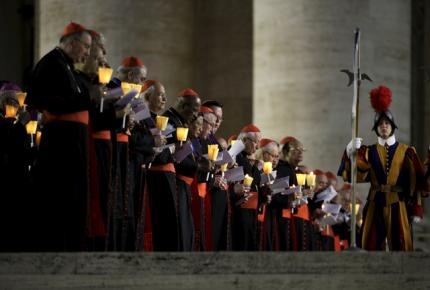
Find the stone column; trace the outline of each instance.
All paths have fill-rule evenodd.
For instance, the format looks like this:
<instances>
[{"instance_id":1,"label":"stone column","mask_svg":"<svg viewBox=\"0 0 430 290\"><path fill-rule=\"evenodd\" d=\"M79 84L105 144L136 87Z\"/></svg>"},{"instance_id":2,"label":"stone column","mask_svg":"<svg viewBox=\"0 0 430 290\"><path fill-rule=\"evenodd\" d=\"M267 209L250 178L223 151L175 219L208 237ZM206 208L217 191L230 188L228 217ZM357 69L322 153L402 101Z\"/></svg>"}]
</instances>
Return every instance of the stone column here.
<instances>
[{"instance_id":1,"label":"stone column","mask_svg":"<svg viewBox=\"0 0 430 290\"><path fill-rule=\"evenodd\" d=\"M364 138L365 145L376 142L376 135L370 131L373 124L374 112L370 105L368 94L371 88L383 84L391 88L393 92L393 103L391 108L400 129L395 133L399 141L408 143L410 139L410 55L411 22L410 2L398 0L337 1L333 0L320 1L304 0L268 0L266 1L254 1L254 21L253 118L256 124L262 128L265 136L278 139L287 135L297 136L308 150L305 154L304 163L312 168L336 171L343 151L351 136L351 127L350 123L353 89L347 86L347 76L338 71L345 68L352 70L353 42L353 31L357 26L361 28L361 70L371 76L373 83L363 82L361 89L359 135Z\"/></svg>"},{"instance_id":2,"label":"stone column","mask_svg":"<svg viewBox=\"0 0 430 290\"><path fill-rule=\"evenodd\" d=\"M169 103L173 102L178 91L185 87L192 86L193 72L193 51L194 25L193 1L189 0L179 1L159 0L155 1L147 0L136 1L128 0L83 1L75 0L66 1L56 0L37 1L37 13L38 17L36 24L37 29L36 58L40 58L57 44L63 27L71 21L75 21L82 24L103 34L107 41L108 60L113 68L117 67L125 56L134 55L140 57L148 68L148 78L159 80L165 85L169 99Z\"/></svg>"},{"instance_id":3,"label":"stone column","mask_svg":"<svg viewBox=\"0 0 430 290\"><path fill-rule=\"evenodd\" d=\"M195 44L195 81L196 87L205 99L214 99L220 101L225 106L224 113L224 121L217 135L227 137L232 134L237 134L243 126L252 121L253 101L252 87L253 31L252 17L253 7L253 0L242 1L220 0L215 1L195 0L195 27L196 31Z\"/></svg>"}]
</instances>

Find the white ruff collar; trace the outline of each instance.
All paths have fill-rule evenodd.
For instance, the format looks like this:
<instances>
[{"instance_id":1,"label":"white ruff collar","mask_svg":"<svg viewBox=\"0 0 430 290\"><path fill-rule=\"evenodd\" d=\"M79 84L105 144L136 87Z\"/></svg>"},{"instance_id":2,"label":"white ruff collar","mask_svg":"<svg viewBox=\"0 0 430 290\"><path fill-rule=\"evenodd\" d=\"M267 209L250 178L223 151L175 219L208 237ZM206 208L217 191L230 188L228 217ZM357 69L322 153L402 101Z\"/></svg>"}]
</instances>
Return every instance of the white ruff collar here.
<instances>
[{"instance_id":1,"label":"white ruff collar","mask_svg":"<svg viewBox=\"0 0 430 290\"><path fill-rule=\"evenodd\" d=\"M389 146L392 146L396 141L395 135L393 133L393 135L389 137L386 139L384 139L380 137L378 137L378 142L381 146L385 146L386 142Z\"/></svg>"}]
</instances>

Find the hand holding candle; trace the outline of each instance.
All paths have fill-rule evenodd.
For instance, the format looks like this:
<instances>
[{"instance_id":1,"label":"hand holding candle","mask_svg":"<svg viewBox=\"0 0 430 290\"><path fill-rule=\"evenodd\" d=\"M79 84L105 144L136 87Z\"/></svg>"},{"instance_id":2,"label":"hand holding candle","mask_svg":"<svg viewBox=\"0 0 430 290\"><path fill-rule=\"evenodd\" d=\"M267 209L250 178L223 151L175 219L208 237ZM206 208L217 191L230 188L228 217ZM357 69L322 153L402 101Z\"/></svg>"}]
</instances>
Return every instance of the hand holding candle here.
<instances>
[{"instance_id":1,"label":"hand holding candle","mask_svg":"<svg viewBox=\"0 0 430 290\"><path fill-rule=\"evenodd\" d=\"M249 187L251 186L253 181L253 177L252 177L247 174L246 174L243 181L243 185Z\"/></svg>"}]
</instances>

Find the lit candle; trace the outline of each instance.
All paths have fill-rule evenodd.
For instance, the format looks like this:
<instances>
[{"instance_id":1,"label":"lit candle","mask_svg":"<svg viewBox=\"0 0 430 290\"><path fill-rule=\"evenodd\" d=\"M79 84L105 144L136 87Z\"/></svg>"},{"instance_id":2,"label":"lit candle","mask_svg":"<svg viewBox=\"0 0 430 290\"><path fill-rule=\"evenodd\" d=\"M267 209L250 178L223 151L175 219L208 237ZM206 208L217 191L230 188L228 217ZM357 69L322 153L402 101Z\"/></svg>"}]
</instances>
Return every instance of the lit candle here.
<instances>
[{"instance_id":1,"label":"lit candle","mask_svg":"<svg viewBox=\"0 0 430 290\"><path fill-rule=\"evenodd\" d=\"M24 103L26 98L27 93L25 92L17 92L16 95L17 101L18 99L19 105L20 107L24 107Z\"/></svg>"},{"instance_id":2,"label":"lit candle","mask_svg":"<svg viewBox=\"0 0 430 290\"><path fill-rule=\"evenodd\" d=\"M142 86L143 85L131 83L125 82L121 82L121 87L124 95L131 91L129 90L135 89L137 92L135 96L133 96L137 98L139 96Z\"/></svg>"},{"instance_id":3,"label":"lit candle","mask_svg":"<svg viewBox=\"0 0 430 290\"><path fill-rule=\"evenodd\" d=\"M228 163L224 163L226 164L222 164L220 167L221 172L223 172L227 171L227 169Z\"/></svg>"},{"instance_id":4,"label":"lit candle","mask_svg":"<svg viewBox=\"0 0 430 290\"><path fill-rule=\"evenodd\" d=\"M272 162L264 162L263 165L263 172L268 175L271 173L272 173Z\"/></svg>"},{"instance_id":5,"label":"lit candle","mask_svg":"<svg viewBox=\"0 0 430 290\"><path fill-rule=\"evenodd\" d=\"M156 128L162 131L166 130L167 125L168 121L169 118L164 116L156 116Z\"/></svg>"},{"instance_id":6,"label":"lit candle","mask_svg":"<svg viewBox=\"0 0 430 290\"><path fill-rule=\"evenodd\" d=\"M298 185L302 186L305 185L306 179L306 174L297 173L296 176Z\"/></svg>"},{"instance_id":7,"label":"lit candle","mask_svg":"<svg viewBox=\"0 0 430 290\"><path fill-rule=\"evenodd\" d=\"M7 105L6 103L5 108L5 118L15 118L17 113L18 108L14 106L10 105Z\"/></svg>"},{"instance_id":8,"label":"lit candle","mask_svg":"<svg viewBox=\"0 0 430 290\"><path fill-rule=\"evenodd\" d=\"M247 186L251 186L251 185L253 181L253 177L252 177L247 174L246 174L243 181L243 185Z\"/></svg>"},{"instance_id":9,"label":"lit candle","mask_svg":"<svg viewBox=\"0 0 430 290\"><path fill-rule=\"evenodd\" d=\"M41 131L37 131L36 134L36 142L35 142L38 147L40 145L42 132Z\"/></svg>"},{"instance_id":10,"label":"lit candle","mask_svg":"<svg viewBox=\"0 0 430 290\"><path fill-rule=\"evenodd\" d=\"M142 85L138 84L133 84L132 82L131 87L131 89L135 89L137 92L135 96L133 97L137 98L139 97L142 87Z\"/></svg>"},{"instance_id":11,"label":"lit candle","mask_svg":"<svg viewBox=\"0 0 430 290\"><path fill-rule=\"evenodd\" d=\"M306 174L306 181L307 185L311 187L315 186L316 175L311 171L307 176Z\"/></svg>"},{"instance_id":12,"label":"lit candle","mask_svg":"<svg viewBox=\"0 0 430 290\"><path fill-rule=\"evenodd\" d=\"M176 130L176 134L178 141L182 141L180 142L186 141L188 133L188 128L178 127Z\"/></svg>"},{"instance_id":13,"label":"lit candle","mask_svg":"<svg viewBox=\"0 0 430 290\"><path fill-rule=\"evenodd\" d=\"M214 161L217 159L219 151L218 145L216 144L211 144L213 145L208 145L208 158L209 160Z\"/></svg>"},{"instance_id":14,"label":"lit candle","mask_svg":"<svg viewBox=\"0 0 430 290\"><path fill-rule=\"evenodd\" d=\"M124 95L128 93L131 89L131 83L125 82L123 82L125 81L121 82L121 88L122 90Z\"/></svg>"},{"instance_id":15,"label":"lit candle","mask_svg":"<svg viewBox=\"0 0 430 290\"><path fill-rule=\"evenodd\" d=\"M232 146L238 141L236 140L231 140L230 145L231 143L231 147Z\"/></svg>"},{"instance_id":16,"label":"lit candle","mask_svg":"<svg viewBox=\"0 0 430 290\"><path fill-rule=\"evenodd\" d=\"M27 134L31 134L31 135L36 133L37 125L37 121L30 121L26 124L26 128Z\"/></svg>"},{"instance_id":17,"label":"lit candle","mask_svg":"<svg viewBox=\"0 0 430 290\"><path fill-rule=\"evenodd\" d=\"M98 70L99 82L104 85L108 84L111 78L113 71L111 68L101 67L99 67Z\"/></svg>"}]
</instances>

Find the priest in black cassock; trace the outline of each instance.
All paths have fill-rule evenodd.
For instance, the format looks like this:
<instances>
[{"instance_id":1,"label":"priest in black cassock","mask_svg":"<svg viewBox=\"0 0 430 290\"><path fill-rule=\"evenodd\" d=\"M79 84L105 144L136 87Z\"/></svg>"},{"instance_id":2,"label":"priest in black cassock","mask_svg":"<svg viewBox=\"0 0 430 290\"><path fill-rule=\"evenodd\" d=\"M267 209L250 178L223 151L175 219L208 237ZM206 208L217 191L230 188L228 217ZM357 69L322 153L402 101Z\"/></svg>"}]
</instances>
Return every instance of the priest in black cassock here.
<instances>
[{"instance_id":1,"label":"priest in black cassock","mask_svg":"<svg viewBox=\"0 0 430 290\"><path fill-rule=\"evenodd\" d=\"M35 250L46 251L76 251L83 250L88 210L88 124L89 94L86 88L79 80L74 67L75 63L84 63L90 52L92 41L90 33L81 25L73 22L65 27L59 45L44 56L37 64L31 76L29 95L26 100L29 107L36 109L43 113L44 123L39 151L33 172L36 202L34 206L35 234L30 237L34 240Z\"/></svg>"}]
</instances>

